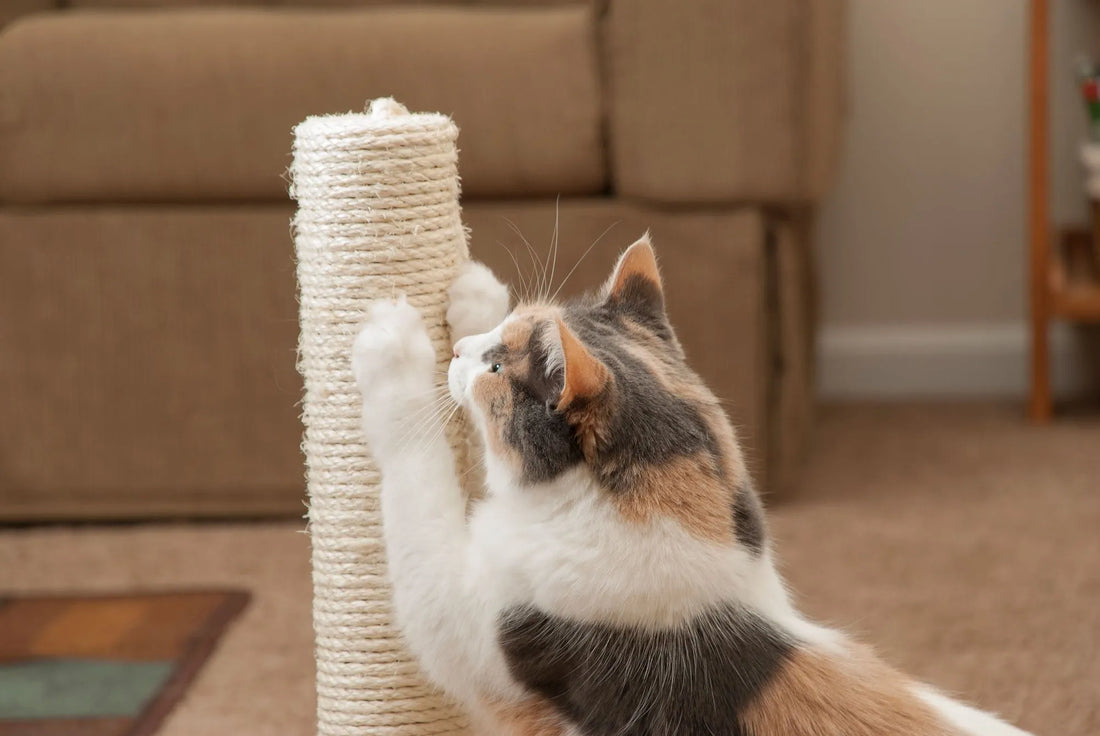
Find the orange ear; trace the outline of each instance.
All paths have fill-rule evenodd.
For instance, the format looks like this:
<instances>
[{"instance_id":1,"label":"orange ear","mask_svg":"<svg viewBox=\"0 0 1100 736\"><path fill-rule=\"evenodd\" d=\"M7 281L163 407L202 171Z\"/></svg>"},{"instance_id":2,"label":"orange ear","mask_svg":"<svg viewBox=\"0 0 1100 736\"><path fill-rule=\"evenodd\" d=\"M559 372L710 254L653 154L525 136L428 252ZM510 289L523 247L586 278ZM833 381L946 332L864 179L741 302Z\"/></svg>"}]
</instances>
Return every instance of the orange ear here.
<instances>
[{"instance_id":1,"label":"orange ear","mask_svg":"<svg viewBox=\"0 0 1100 736\"><path fill-rule=\"evenodd\" d=\"M605 365L592 355L559 317L557 321L559 331L563 356L564 378L563 388L557 404L558 409L565 409L578 398L593 398L602 392L609 379L609 372Z\"/></svg>"},{"instance_id":2,"label":"orange ear","mask_svg":"<svg viewBox=\"0 0 1100 736\"><path fill-rule=\"evenodd\" d=\"M632 306L663 313L664 308L663 289L655 254L647 231L642 237L628 248L620 258L613 274L605 288L606 297L610 300L617 300Z\"/></svg>"}]
</instances>

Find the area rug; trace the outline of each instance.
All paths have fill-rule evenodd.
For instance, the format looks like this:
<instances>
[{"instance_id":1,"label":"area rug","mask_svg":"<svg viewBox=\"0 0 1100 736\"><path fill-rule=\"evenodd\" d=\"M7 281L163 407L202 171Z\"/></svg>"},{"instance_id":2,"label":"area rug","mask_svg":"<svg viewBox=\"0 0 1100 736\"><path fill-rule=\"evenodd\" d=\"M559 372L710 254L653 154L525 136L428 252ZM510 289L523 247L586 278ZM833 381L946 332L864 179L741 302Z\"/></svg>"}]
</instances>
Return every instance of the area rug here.
<instances>
[{"instance_id":1,"label":"area rug","mask_svg":"<svg viewBox=\"0 0 1100 736\"><path fill-rule=\"evenodd\" d=\"M147 736L153 733L182 696L226 629L247 603L249 594L239 591L189 591L148 594L98 596L0 597L0 736Z\"/></svg>"}]
</instances>

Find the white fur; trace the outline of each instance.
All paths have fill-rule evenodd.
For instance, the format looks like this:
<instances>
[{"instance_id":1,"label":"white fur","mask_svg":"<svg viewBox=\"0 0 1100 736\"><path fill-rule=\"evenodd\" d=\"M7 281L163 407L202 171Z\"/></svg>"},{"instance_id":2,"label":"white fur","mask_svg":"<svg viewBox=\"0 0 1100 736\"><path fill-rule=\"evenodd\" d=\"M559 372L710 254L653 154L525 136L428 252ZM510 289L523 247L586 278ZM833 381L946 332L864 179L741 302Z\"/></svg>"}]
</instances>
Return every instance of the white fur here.
<instances>
[{"instance_id":1,"label":"white fur","mask_svg":"<svg viewBox=\"0 0 1100 736\"><path fill-rule=\"evenodd\" d=\"M467 261L461 268L458 275L449 290L449 305L446 316L453 340L458 341L465 337L486 332L500 322L509 311L509 292L507 287L500 283L486 266L474 261Z\"/></svg>"},{"instance_id":2,"label":"white fur","mask_svg":"<svg viewBox=\"0 0 1100 736\"><path fill-rule=\"evenodd\" d=\"M921 685L914 688L914 692L948 722L968 736L1031 736L1030 734L1003 721L991 714L977 709L950 698L929 686Z\"/></svg>"},{"instance_id":3,"label":"white fur","mask_svg":"<svg viewBox=\"0 0 1100 736\"><path fill-rule=\"evenodd\" d=\"M484 352L500 343L502 330L508 322L506 320L495 328L484 333L467 336L455 343L453 356L448 372L448 388L453 399L461 405L468 407L472 404L473 398L471 393L476 375L488 369L487 365L482 362Z\"/></svg>"},{"instance_id":4,"label":"white fur","mask_svg":"<svg viewBox=\"0 0 1100 736\"><path fill-rule=\"evenodd\" d=\"M496 640L497 614L512 605L533 603L546 612L587 620L657 628L679 623L719 602L736 601L772 621L795 639L828 651L844 651L845 636L806 621L795 611L769 552L755 557L740 547L699 540L670 518L642 525L625 521L583 465L543 485L520 485L513 468L489 452L486 457L487 497L477 505L468 521L450 450L441 432L428 442L397 442L409 420L431 400L433 359L430 342L415 310L402 301L377 303L354 346L353 366L364 397L364 432L383 473L382 503L386 543L398 622L430 677L476 711L482 699L509 700L524 694L509 674ZM452 289L449 316L458 339L447 379L452 397L470 412L484 432L485 425L470 397L475 378L490 367L481 360L484 352L498 343L507 309L507 292L487 284L485 267L469 267ZM1020 736L1021 732L926 688L917 694L969 735Z\"/></svg>"}]
</instances>

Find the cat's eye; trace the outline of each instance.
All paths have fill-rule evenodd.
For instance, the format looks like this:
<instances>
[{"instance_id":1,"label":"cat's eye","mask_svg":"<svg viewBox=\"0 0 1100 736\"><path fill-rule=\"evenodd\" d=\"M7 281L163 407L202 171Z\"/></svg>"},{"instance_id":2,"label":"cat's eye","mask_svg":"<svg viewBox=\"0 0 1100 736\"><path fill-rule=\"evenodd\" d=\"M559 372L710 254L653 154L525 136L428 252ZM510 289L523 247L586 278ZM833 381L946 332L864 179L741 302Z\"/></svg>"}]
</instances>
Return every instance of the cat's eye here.
<instances>
[{"instance_id":1,"label":"cat's eye","mask_svg":"<svg viewBox=\"0 0 1100 736\"><path fill-rule=\"evenodd\" d=\"M490 368L490 373L499 373L502 369L502 364L498 362L499 363L493 363Z\"/></svg>"}]
</instances>

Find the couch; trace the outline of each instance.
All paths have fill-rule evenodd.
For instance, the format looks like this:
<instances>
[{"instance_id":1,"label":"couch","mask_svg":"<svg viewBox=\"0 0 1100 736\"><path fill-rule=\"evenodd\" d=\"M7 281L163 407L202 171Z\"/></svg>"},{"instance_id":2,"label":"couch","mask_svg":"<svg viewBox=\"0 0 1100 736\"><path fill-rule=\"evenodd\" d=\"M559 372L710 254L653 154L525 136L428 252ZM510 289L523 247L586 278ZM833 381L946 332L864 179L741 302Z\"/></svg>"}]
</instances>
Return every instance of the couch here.
<instances>
[{"instance_id":1,"label":"couch","mask_svg":"<svg viewBox=\"0 0 1100 736\"><path fill-rule=\"evenodd\" d=\"M514 260L531 267L522 236L542 254L559 227L559 278L611 226L572 275L565 292L597 285L620 249L649 228L660 256L672 315L691 361L730 407L761 485L775 496L790 491L805 447L812 404L813 212L833 169L840 115L842 0L627 0L398 3L369 0L7 0L0 8L0 521L301 515L304 482L297 401L295 280L286 177L292 126L309 114L360 109L366 99L391 94L412 108L448 112L459 123L465 211L473 254L515 282Z\"/></svg>"}]
</instances>

